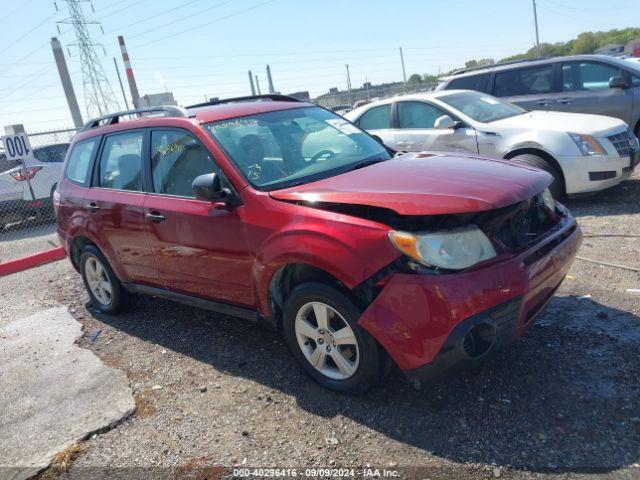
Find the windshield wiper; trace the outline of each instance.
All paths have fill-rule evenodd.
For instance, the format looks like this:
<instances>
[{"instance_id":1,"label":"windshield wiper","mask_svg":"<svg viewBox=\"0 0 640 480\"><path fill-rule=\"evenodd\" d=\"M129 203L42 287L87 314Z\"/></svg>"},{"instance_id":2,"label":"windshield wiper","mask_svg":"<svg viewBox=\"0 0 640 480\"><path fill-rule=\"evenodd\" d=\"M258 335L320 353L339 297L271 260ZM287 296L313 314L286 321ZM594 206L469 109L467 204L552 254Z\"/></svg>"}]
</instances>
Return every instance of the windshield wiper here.
<instances>
[{"instance_id":1,"label":"windshield wiper","mask_svg":"<svg viewBox=\"0 0 640 480\"><path fill-rule=\"evenodd\" d=\"M375 164L380 163L389 159L390 158L383 158L381 157L379 158L367 160L362 161L353 166L349 171L351 171L366 167Z\"/></svg>"}]
</instances>

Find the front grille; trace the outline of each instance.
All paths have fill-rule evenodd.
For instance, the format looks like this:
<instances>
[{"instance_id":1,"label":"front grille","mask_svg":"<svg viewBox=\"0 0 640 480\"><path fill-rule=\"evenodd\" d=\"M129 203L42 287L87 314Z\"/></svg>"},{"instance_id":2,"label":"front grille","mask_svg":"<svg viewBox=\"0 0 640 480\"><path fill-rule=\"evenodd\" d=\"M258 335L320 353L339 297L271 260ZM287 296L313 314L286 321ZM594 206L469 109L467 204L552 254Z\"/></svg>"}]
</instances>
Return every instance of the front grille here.
<instances>
[{"instance_id":1,"label":"front grille","mask_svg":"<svg viewBox=\"0 0 640 480\"><path fill-rule=\"evenodd\" d=\"M624 157L630 156L637 152L639 148L638 140L632 131L629 129L627 131L612 135L606 138L611 142L615 148L619 156Z\"/></svg>"},{"instance_id":2,"label":"front grille","mask_svg":"<svg viewBox=\"0 0 640 480\"><path fill-rule=\"evenodd\" d=\"M480 228L495 242L512 252L520 250L533 243L542 235L556 225L558 218L556 213L550 212L544 204L540 194L526 201L491 212L491 216L478 223Z\"/></svg>"}]
</instances>

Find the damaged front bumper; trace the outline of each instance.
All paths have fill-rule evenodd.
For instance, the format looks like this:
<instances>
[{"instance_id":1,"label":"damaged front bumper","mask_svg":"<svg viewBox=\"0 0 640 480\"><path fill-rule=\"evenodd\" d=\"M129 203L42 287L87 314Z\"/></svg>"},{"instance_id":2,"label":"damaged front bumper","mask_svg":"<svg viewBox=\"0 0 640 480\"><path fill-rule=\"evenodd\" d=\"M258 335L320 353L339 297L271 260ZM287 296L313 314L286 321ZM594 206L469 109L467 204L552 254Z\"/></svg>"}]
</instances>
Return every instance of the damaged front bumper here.
<instances>
[{"instance_id":1,"label":"damaged front bumper","mask_svg":"<svg viewBox=\"0 0 640 480\"><path fill-rule=\"evenodd\" d=\"M476 363L492 352L516 340L546 305L566 275L581 243L582 234L570 213L562 208L562 219L539 240L524 250L503 260L463 272L434 275L403 273L395 273L389 277L381 291L364 312L358 323L377 339L397 364L410 378L418 380L435 377L455 366L461 366Z\"/></svg>"}]
</instances>

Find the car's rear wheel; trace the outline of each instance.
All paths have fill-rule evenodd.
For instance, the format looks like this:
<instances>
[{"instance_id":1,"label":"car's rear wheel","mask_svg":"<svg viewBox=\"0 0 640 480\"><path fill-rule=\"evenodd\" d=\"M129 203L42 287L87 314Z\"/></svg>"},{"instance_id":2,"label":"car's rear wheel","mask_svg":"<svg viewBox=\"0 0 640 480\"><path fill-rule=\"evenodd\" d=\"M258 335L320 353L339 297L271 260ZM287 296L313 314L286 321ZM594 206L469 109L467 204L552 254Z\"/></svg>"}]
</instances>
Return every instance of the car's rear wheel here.
<instances>
[{"instance_id":1,"label":"car's rear wheel","mask_svg":"<svg viewBox=\"0 0 640 480\"><path fill-rule=\"evenodd\" d=\"M101 252L95 246L87 245L82 251L80 259L80 264L81 272L84 284L94 305L103 312L108 313L116 313L124 310L130 305L130 294L125 290Z\"/></svg>"},{"instance_id":2,"label":"car's rear wheel","mask_svg":"<svg viewBox=\"0 0 640 480\"><path fill-rule=\"evenodd\" d=\"M287 299L284 310L283 327L286 341L293 354L306 372L320 385L338 391L358 394L363 393L374 385L381 379L385 365L384 355L374 339L363 329L356 324L361 312L346 295L336 289L320 283L305 283L294 289Z\"/></svg>"},{"instance_id":3,"label":"car's rear wheel","mask_svg":"<svg viewBox=\"0 0 640 480\"><path fill-rule=\"evenodd\" d=\"M544 170L555 178L549 188L554 198L559 199L563 197L566 191L563 175L552 162L540 156L533 154L521 154L510 159L542 170Z\"/></svg>"}]
</instances>

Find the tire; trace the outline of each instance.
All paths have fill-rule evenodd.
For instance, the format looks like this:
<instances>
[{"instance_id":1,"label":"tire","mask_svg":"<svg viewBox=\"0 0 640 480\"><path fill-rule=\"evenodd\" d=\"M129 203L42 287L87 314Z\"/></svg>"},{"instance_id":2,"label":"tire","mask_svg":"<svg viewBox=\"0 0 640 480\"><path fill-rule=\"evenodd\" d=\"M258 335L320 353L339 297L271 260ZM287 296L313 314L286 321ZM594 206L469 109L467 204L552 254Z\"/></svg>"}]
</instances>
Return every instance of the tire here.
<instances>
[{"instance_id":1,"label":"tire","mask_svg":"<svg viewBox=\"0 0 640 480\"><path fill-rule=\"evenodd\" d=\"M372 336L357 324L361 312L347 296L335 288L319 283L304 283L295 288L288 297L285 303L283 315L283 331L286 342L293 355L307 373L318 383L324 387L340 392L355 394L362 394L379 382L383 377L387 364L385 355ZM322 324L317 320L316 311L322 312L326 306L327 330L322 328ZM313 365L313 361L322 366L322 370ZM335 334L340 331L344 333L339 337ZM308 338L302 332L310 334Z\"/></svg>"},{"instance_id":2,"label":"tire","mask_svg":"<svg viewBox=\"0 0 640 480\"><path fill-rule=\"evenodd\" d=\"M510 160L521 163L543 170L552 175L554 179L551 185L548 187L555 199L561 199L565 194L566 190L563 175L553 163L546 159L537 155L531 154L522 154L511 158Z\"/></svg>"},{"instance_id":3,"label":"tire","mask_svg":"<svg viewBox=\"0 0 640 480\"><path fill-rule=\"evenodd\" d=\"M103 313L116 313L124 311L130 306L131 294L125 290L122 284L116 276L106 259L96 247L92 245L87 245L82 250L79 264L83 282L93 304ZM100 281L101 288L95 284ZM110 288L111 292L107 293Z\"/></svg>"}]
</instances>

